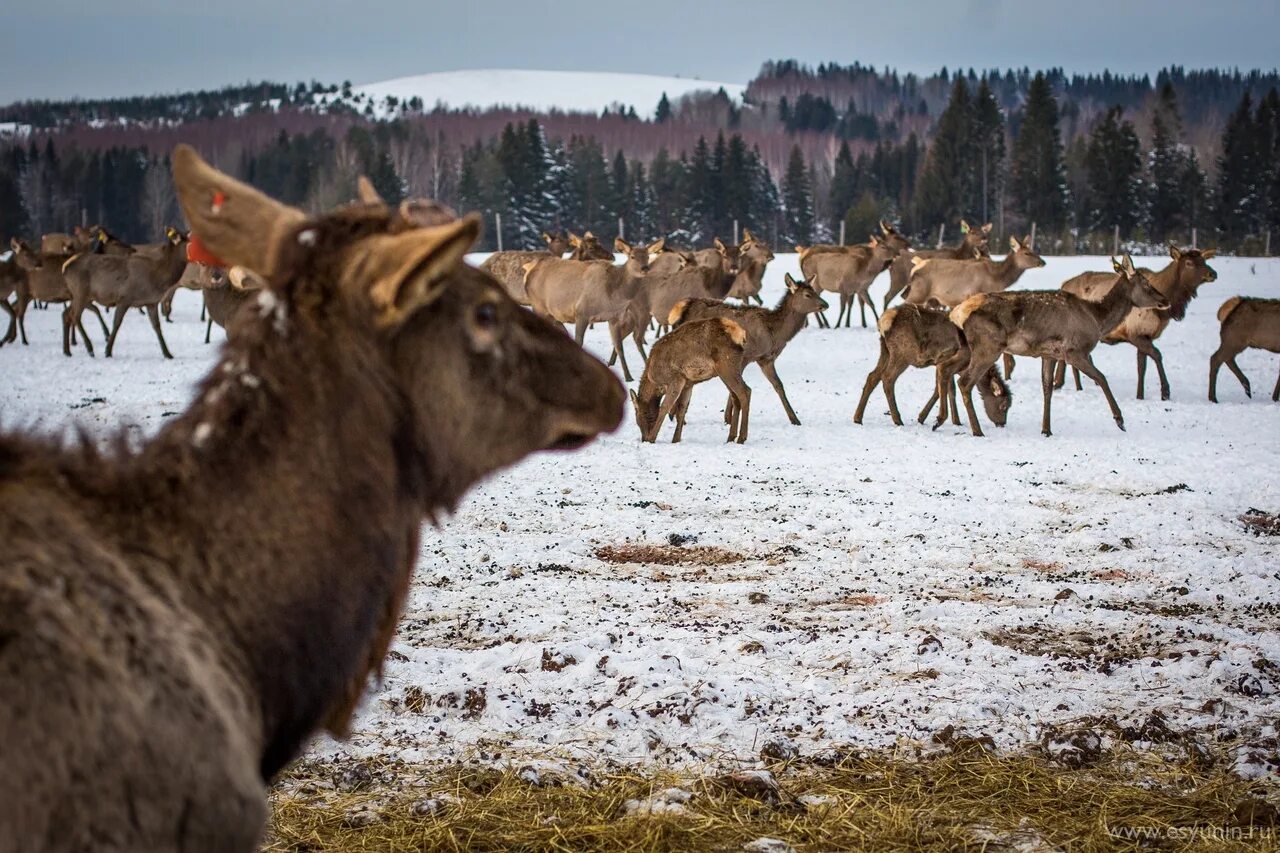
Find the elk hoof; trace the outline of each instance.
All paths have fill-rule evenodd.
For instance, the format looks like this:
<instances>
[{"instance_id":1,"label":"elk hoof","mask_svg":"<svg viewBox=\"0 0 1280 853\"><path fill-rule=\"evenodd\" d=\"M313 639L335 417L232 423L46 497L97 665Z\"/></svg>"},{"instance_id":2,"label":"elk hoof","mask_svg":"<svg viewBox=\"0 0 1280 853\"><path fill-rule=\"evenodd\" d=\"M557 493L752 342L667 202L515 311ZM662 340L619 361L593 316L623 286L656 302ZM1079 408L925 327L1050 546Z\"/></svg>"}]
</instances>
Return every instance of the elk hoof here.
<instances>
[{"instance_id":1,"label":"elk hoof","mask_svg":"<svg viewBox=\"0 0 1280 853\"><path fill-rule=\"evenodd\" d=\"M1123 420L1118 418L1116 421L1117 426L1121 431L1125 431L1125 426Z\"/></svg>"},{"instance_id":2,"label":"elk hoof","mask_svg":"<svg viewBox=\"0 0 1280 853\"><path fill-rule=\"evenodd\" d=\"M1169 401L1171 394L1167 391L1162 391L1161 396L1161 401Z\"/></svg>"}]
</instances>

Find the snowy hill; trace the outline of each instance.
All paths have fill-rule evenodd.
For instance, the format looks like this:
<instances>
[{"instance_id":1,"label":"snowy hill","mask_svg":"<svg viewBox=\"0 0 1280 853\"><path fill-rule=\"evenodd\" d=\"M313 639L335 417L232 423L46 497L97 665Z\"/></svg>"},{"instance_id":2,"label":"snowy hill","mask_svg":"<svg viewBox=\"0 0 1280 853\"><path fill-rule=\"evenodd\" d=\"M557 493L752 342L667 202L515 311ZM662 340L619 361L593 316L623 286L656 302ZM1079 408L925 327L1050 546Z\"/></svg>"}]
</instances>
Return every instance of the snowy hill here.
<instances>
[{"instance_id":1,"label":"snowy hill","mask_svg":"<svg viewBox=\"0 0 1280 853\"><path fill-rule=\"evenodd\" d=\"M376 110L385 110L385 100L389 95L403 102L417 96L429 110L439 102L455 108L470 107L521 106L540 111L597 112L616 103L632 106L641 114L652 113L664 91L672 102L692 92L715 91L722 87L731 98L739 101L746 87L739 84L643 74L490 69L443 72L406 77L354 87L353 93L373 101Z\"/></svg>"}]
</instances>

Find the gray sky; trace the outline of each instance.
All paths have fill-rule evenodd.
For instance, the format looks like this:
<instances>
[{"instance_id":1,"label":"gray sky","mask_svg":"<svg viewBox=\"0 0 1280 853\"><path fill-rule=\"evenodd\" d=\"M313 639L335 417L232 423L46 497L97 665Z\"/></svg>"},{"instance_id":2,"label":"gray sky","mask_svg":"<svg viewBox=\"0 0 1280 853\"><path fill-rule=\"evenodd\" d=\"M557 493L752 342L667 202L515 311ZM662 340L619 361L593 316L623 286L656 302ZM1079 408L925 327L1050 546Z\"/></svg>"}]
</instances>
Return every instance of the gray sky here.
<instances>
[{"instance_id":1,"label":"gray sky","mask_svg":"<svg viewBox=\"0 0 1280 853\"><path fill-rule=\"evenodd\" d=\"M248 80L367 82L411 74L468 68L515 68L640 72L745 82L770 58L867 63L923 73L946 67L1063 67L1070 71L1153 72L1163 66L1273 68L1280 64L1280 1L1251 0L1053 0L926 0L735 2L652 0L611 8L609 3L563 0L553 3L409 0L296 0L216 0L207 4L188 0L6 0L0 31L0 104L27 98L95 97L212 88Z\"/></svg>"}]
</instances>

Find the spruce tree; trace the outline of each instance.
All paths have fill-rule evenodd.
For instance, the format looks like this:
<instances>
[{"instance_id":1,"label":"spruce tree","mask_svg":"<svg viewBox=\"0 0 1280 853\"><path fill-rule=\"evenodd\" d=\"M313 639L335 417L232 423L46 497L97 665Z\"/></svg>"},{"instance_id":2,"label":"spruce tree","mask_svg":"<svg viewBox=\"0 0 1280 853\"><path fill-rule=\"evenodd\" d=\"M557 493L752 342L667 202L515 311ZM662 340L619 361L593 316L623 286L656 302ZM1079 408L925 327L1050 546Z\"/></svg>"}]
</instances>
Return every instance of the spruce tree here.
<instances>
[{"instance_id":1,"label":"spruce tree","mask_svg":"<svg viewBox=\"0 0 1280 853\"><path fill-rule=\"evenodd\" d=\"M987 80L983 78L974 100L973 115L973 144L976 149L975 182L979 203L971 208L971 212L985 222L991 221L995 215L1004 181L1004 162L1006 154L1004 117Z\"/></svg>"},{"instance_id":2,"label":"spruce tree","mask_svg":"<svg viewBox=\"0 0 1280 853\"><path fill-rule=\"evenodd\" d=\"M1127 237L1142 219L1142 199L1143 195L1141 145L1132 123L1122 120L1122 108L1113 105L1091 135L1085 159L1088 174L1089 202L1088 229L1095 231L1108 231L1118 224L1123 235Z\"/></svg>"},{"instance_id":3,"label":"spruce tree","mask_svg":"<svg viewBox=\"0 0 1280 853\"><path fill-rule=\"evenodd\" d=\"M1218 180L1216 204L1216 216L1219 232L1229 240L1236 240L1255 233L1260 220L1261 172L1257 147L1258 135L1253 114L1252 98L1246 90L1237 108L1228 121L1222 138L1221 155L1218 160Z\"/></svg>"},{"instance_id":4,"label":"spruce tree","mask_svg":"<svg viewBox=\"0 0 1280 853\"><path fill-rule=\"evenodd\" d=\"M1021 124L1013 149L1011 189L1015 208L1027 226L1034 222L1043 230L1062 228L1065 223L1069 203L1060 132L1058 107L1049 82L1042 72L1037 72L1030 84Z\"/></svg>"},{"instance_id":5,"label":"spruce tree","mask_svg":"<svg viewBox=\"0 0 1280 853\"><path fill-rule=\"evenodd\" d=\"M953 223L969 213L966 208L975 201L975 158L973 106L964 77L956 76L949 102L936 125L916 198L917 215L920 221L930 224L940 222Z\"/></svg>"},{"instance_id":6,"label":"spruce tree","mask_svg":"<svg viewBox=\"0 0 1280 853\"><path fill-rule=\"evenodd\" d=\"M842 143L835 160L831 185L829 193L829 205L833 218L833 232L838 233L838 222L847 221L848 215L858 196L858 171L853 160L847 141Z\"/></svg>"},{"instance_id":7,"label":"spruce tree","mask_svg":"<svg viewBox=\"0 0 1280 853\"><path fill-rule=\"evenodd\" d=\"M672 115L672 109L667 94L663 92L657 106L655 113L655 123L663 123L671 119Z\"/></svg>"},{"instance_id":8,"label":"spruce tree","mask_svg":"<svg viewBox=\"0 0 1280 853\"><path fill-rule=\"evenodd\" d=\"M783 204L785 212L783 242L785 246L800 245L807 245L812 242L814 226L814 215L812 197L812 188L807 167L802 153L798 145L793 145L782 185Z\"/></svg>"},{"instance_id":9,"label":"spruce tree","mask_svg":"<svg viewBox=\"0 0 1280 853\"><path fill-rule=\"evenodd\" d=\"M1173 86L1166 82L1162 88L1152 120L1152 145L1148 157L1149 183L1150 187L1148 213L1151 239L1163 242L1189 228L1188 201L1184 196L1186 173L1190 163L1180 147L1181 123Z\"/></svg>"}]
</instances>

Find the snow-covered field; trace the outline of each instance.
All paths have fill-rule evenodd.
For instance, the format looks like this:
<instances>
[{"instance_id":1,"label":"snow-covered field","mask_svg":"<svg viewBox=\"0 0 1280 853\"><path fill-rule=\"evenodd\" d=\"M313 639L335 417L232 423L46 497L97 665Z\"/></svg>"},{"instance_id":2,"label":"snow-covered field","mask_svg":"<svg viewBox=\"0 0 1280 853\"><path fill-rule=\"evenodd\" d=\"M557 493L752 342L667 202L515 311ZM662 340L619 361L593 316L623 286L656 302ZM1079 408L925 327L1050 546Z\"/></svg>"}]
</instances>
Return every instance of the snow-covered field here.
<instances>
[{"instance_id":1,"label":"snow-covered field","mask_svg":"<svg viewBox=\"0 0 1280 853\"><path fill-rule=\"evenodd\" d=\"M1280 510L1280 406L1268 400L1279 367L1274 355L1250 350L1239 359L1257 394L1249 401L1229 372L1219 376L1220 406L1206 401L1207 363L1217 343L1216 309L1231 294L1280 296L1280 261L1221 258L1212 262L1220 275L1161 340L1174 398L1162 403L1152 368L1146 402L1134 400L1135 354L1128 346L1100 348L1095 357L1120 399L1128 432L1116 430L1098 388L1055 395L1053 438L1040 436L1039 366L1024 359L1012 379L1015 401L1008 427L978 439L951 425L936 432L909 419L931 390L927 371L909 371L897 388L907 427L894 428L878 390L861 427L850 420L864 380L878 353L874 329L803 330L778 363L802 426L790 426L772 390L753 366L745 375L754 392L749 443L727 446L720 411L725 391L712 382L696 390L682 444L642 445L633 422L579 453L535 457L476 489L443 531L427 531L414 588L382 687L370 695L349 744L318 743L314 751L394 752L414 761L495 754L694 764L755 755L766 742L786 737L805 754L833 745L924 741L948 724L1013 748L1089 715L1131 722L1159 709L1174 727L1227 728L1247 737L1266 736L1280 711L1280 539L1254 536L1237 519L1251 508ZM129 317L113 360L61 356L56 311L30 312L31 346L0 349L0 422L58 433L74 420L100 432L132 421L148 433L184 406L218 349L204 344L198 297L183 292L165 332L177 360L164 363L144 317ZM614 564L595 555L604 546L671 541L729 549L744 559L719 565ZM1019 286L1048 288L1105 258L1052 258ZM768 271L766 301L775 301L796 256L782 254ZM587 341L597 354L608 354L603 327Z\"/></svg>"},{"instance_id":2,"label":"snow-covered field","mask_svg":"<svg viewBox=\"0 0 1280 853\"><path fill-rule=\"evenodd\" d=\"M455 108L527 107L538 111L597 112L618 103L635 107L642 115L652 112L664 92L672 102L688 94L701 91L714 92L722 87L731 98L740 100L746 85L658 75L600 72L483 69L433 73L399 78L353 87L353 94L371 99L377 112L389 95L403 102L417 96L429 110L439 103Z\"/></svg>"}]
</instances>

